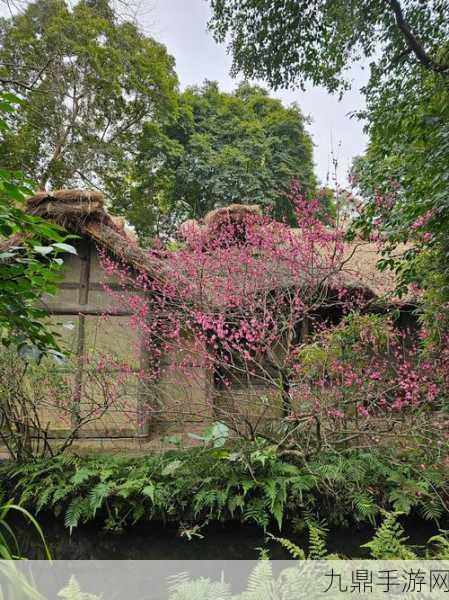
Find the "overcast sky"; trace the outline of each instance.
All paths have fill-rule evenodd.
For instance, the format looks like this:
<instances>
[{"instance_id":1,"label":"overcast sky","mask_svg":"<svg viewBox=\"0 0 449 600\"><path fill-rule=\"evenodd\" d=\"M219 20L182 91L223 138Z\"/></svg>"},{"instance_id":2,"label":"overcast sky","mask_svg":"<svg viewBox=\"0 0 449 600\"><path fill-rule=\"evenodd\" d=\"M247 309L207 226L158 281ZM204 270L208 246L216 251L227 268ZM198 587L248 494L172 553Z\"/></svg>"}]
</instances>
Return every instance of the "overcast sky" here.
<instances>
[{"instance_id":1,"label":"overcast sky","mask_svg":"<svg viewBox=\"0 0 449 600\"><path fill-rule=\"evenodd\" d=\"M218 81L223 90L230 91L235 88L239 80L233 80L230 76L231 57L227 54L225 46L216 44L207 28L210 12L208 0L131 0L132 12L144 32L152 36L166 45L168 52L176 59L176 69L182 88L189 85L201 84L205 79ZM363 70L357 68L352 71L354 80L353 89L345 95L341 101L321 88L311 86L305 93L298 90L286 90L271 93L288 104L296 100L305 115L309 116L312 121L308 128L315 144L314 155L316 166L316 172L322 183L326 183L328 176L333 180L332 152L338 162L338 184L346 185L348 171L353 157L363 152L366 142L361 123L357 119L348 117L349 113L363 107L363 99L357 90L363 85L365 77ZM8 14L4 4L0 4L0 14Z\"/></svg>"},{"instance_id":2,"label":"overcast sky","mask_svg":"<svg viewBox=\"0 0 449 600\"><path fill-rule=\"evenodd\" d=\"M207 23L210 13L208 0L142 0L136 16L145 31L166 45L169 52L176 59L176 69L182 88L189 85L200 84L206 79L217 80L223 90L230 91L234 89L238 81L229 76L231 57L227 54L225 46L216 44L207 28ZM346 184L346 175L353 157L363 152L366 142L361 123L354 118L349 118L348 113L363 107L363 99L357 91L364 82L364 72L358 69L353 71L354 83L353 89L339 102L337 96L331 95L321 88L312 87L305 92L297 90L289 90L273 92L274 96L278 97L288 104L294 101L298 102L305 115L311 116L312 122L309 127L315 146L314 155L317 174L324 184L329 172L333 172L332 161L332 148L339 165L338 174L339 184Z\"/></svg>"}]
</instances>

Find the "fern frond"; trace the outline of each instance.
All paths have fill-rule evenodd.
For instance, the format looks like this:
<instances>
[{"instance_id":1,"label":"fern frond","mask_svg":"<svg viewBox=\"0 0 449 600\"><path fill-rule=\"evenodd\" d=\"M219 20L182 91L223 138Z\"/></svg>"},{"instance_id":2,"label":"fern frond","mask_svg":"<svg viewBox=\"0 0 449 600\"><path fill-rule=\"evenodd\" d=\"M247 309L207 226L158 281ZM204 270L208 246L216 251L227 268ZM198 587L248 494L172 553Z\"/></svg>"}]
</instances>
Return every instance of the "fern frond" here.
<instances>
[{"instance_id":1,"label":"fern frond","mask_svg":"<svg viewBox=\"0 0 449 600\"><path fill-rule=\"evenodd\" d=\"M268 534L269 537L280 544L284 549L288 551L289 555L294 559L301 561L306 560L306 556L304 550L286 538L276 537L270 534Z\"/></svg>"},{"instance_id":2,"label":"fern frond","mask_svg":"<svg viewBox=\"0 0 449 600\"><path fill-rule=\"evenodd\" d=\"M411 560L416 559L416 555L407 544L408 538L405 534L404 530L398 519L401 513L394 513L383 511L384 518L380 526L376 531L371 541L361 546L363 548L368 548L373 559L381 560Z\"/></svg>"},{"instance_id":3,"label":"fern frond","mask_svg":"<svg viewBox=\"0 0 449 600\"><path fill-rule=\"evenodd\" d=\"M309 533L309 549L308 558L311 560L322 560L328 558L328 553L326 543L327 532L323 529L316 525L310 524L308 525Z\"/></svg>"},{"instance_id":4,"label":"fern frond","mask_svg":"<svg viewBox=\"0 0 449 600\"><path fill-rule=\"evenodd\" d=\"M426 558L430 560L449 560L449 540L446 532L442 531L437 535L433 536L428 540L427 545L432 547L427 550L426 554Z\"/></svg>"},{"instance_id":5,"label":"fern frond","mask_svg":"<svg viewBox=\"0 0 449 600\"><path fill-rule=\"evenodd\" d=\"M65 514L64 522L66 527L69 528L71 534L74 527L77 527L85 509L85 499L81 497L75 497L71 502L68 507Z\"/></svg>"},{"instance_id":6,"label":"fern frond","mask_svg":"<svg viewBox=\"0 0 449 600\"><path fill-rule=\"evenodd\" d=\"M91 509L94 516L97 510L101 507L104 501L109 495L112 489L112 484L110 483L100 482L90 491L88 496Z\"/></svg>"}]
</instances>

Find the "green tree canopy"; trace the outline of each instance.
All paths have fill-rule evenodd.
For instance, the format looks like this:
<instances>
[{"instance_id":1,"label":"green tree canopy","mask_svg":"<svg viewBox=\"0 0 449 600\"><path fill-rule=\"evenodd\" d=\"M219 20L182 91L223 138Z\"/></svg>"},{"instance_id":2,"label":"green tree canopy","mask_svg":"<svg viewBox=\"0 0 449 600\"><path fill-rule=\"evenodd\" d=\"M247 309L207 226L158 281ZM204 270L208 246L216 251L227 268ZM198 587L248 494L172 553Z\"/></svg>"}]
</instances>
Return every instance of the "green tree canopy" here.
<instances>
[{"instance_id":1,"label":"green tree canopy","mask_svg":"<svg viewBox=\"0 0 449 600\"><path fill-rule=\"evenodd\" d=\"M119 19L107 0L81 0L72 7L63 0L38 0L28 6L24 12L0 21L0 82L10 91L23 93L27 101L22 110L10 118L10 135L6 135L0 153L1 164L13 169L20 168L43 189L81 184L100 187L114 197L116 179L126 180L135 155L139 137L146 122L165 119L176 104L177 77L174 71L174 61L167 53L165 47L141 33L133 23Z\"/></svg>"},{"instance_id":2,"label":"green tree canopy","mask_svg":"<svg viewBox=\"0 0 449 600\"><path fill-rule=\"evenodd\" d=\"M232 93L221 92L216 82L205 82L204 86L188 88L180 97L177 117L163 127L148 122L140 141L139 155L134 176L135 187L121 192L116 208L123 211L143 234L186 218L202 218L209 210L236 202L254 203L272 207L276 217L294 222L293 208L287 196L293 177L298 179L306 194L313 193L316 183L313 168L313 144L306 130L306 120L296 104L286 108L279 100L271 98L264 89L243 83ZM159 207L151 215L148 206Z\"/></svg>"},{"instance_id":3,"label":"green tree canopy","mask_svg":"<svg viewBox=\"0 0 449 600\"><path fill-rule=\"evenodd\" d=\"M210 26L219 42L227 39L234 59L233 70L249 77L263 78L275 87L310 82L326 86L328 90L341 92L350 85L345 73L352 63L369 60L370 78L364 90L367 107L358 117L364 118L370 141L367 154L356 161L353 170L366 204L357 225L366 233L377 231L389 242L381 266L390 267L401 273L403 284L416 282L425 287L434 298L433 306L449 306L449 245L447 239L449 223L449 50L449 0L443 0L296 0L210 0L213 11ZM398 258L397 243L410 240L414 247Z\"/></svg>"},{"instance_id":4,"label":"green tree canopy","mask_svg":"<svg viewBox=\"0 0 449 600\"><path fill-rule=\"evenodd\" d=\"M449 324L449 240L448 236L449 224L449 79L438 73L417 68L406 77L392 76L375 86L367 97L367 128L370 140L366 154L354 161L353 170L354 180L365 200L364 209L356 225L367 234L375 228L389 241L383 265L397 269L404 284L417 283L424 289L427 302L427 322L436 332ZM397 242L413 241L413 246L402 256L396 252Z\"/></svg>"},{"instance_id":5,"label":"green tree canopy","mask_svg":"<svg viewBox=\"0 0 449 600\"><path fill-rule=\"evenodd\" d=\"M449 7L447 0L323 0L210 0L213 13L210 26L217 40L221 42L228 40L233 57L233 73L241 72L245 77L265 79L275 88L309 81L316 85L324 85L331 91L350 86L344 72L351 64L364 57L371 57L373 70L391 71L395 70L405 76L404 65L418 64L429 70L449 74L449 62L438 55L438 50L447 38L449 31L448 15Z\"/></svg>"}]
</instances>

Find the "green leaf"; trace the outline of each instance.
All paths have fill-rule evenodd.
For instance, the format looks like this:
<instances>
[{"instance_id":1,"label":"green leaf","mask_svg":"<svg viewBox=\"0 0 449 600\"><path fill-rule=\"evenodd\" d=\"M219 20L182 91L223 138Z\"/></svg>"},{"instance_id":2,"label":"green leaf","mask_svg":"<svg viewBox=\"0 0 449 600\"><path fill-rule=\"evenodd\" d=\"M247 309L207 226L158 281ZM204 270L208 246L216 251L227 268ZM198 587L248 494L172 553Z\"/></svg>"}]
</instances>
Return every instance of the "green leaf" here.
<instances>
[{"instance_id":1,"label":"green leaf","mask_svg":"<svg viewBox=\"0 0 449 600\"><path fill-rule=\"evenodd\" d=\"M152 501L154 504L155 494L155 487L154 483L150 482L142 489L142 494L149 497Z\"/></svg>"},{"instance_id":2,"label":"green leaf","mask_svg":"<svg viewBox=\"0 0 449 600\"><path fill-rule=\"evenodd\" d=\"M57 242L52 244L53 247L69 253L74 254L76 255L77 253L76 249L71 245L64 243Z\"/></svg>"},{"instance_id":3,"label":"green leaf","mask_svg":"<svg viewBox=\"0 0 449 600\"><path fill-rule=\"evenodd\" d=\"M166 476L171 475L178 469L183 465L182 461L178 460L174 460L166 465L162 471L161 475Z\"/></svg>"},{"instance_id":4,"label":"green leaf","mask_svg":"<svg viewBox=\"0 0 449 600\"><path fill-rule=\"evenodd\" d=\"M54 250L52 246L34 246L34 251L41 255L45 256L53 252Z\"/></svg>"}]
</instances>

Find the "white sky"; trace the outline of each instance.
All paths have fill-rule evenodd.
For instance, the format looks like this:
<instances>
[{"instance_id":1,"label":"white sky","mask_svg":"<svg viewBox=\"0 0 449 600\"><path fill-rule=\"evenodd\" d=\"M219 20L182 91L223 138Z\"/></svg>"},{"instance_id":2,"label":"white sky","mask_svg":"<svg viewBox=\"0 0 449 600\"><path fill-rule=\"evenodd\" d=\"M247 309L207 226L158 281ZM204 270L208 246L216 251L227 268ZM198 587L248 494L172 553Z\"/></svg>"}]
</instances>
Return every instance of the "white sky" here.
<instances>
[{"instance_id":1,"label":"white sky","mask_svg":"<svg viewBox=\"0 0 449 600\"><path fill-rule=\"evenodd\" d=\"M233 80L229 75L231 57L227 54L225 46L216 44L207 29L207 23L210 13L208 0L130 0L133 14L143 31L166 45L168 52L176 59L176 69L182 89L189 85L200 84L206 79L218 81L221 89L232 92L239 80ZM358 92L365 79L364 73L359 67L351 71L354 81L353 90L345 94L341 102L322 88L310 87L305 93L298 90L285 90L271 93L281 99L287 104L296 101L304 113L313 120L308 127L315 145L314 154L316 172L322 183L326 183L329 175L331 185L334 181L332 161L332 155L338 160L337 182L341 185L345 185L347 181L347 173L353 157L363 152L366 142L361 123L355 118L349 118L348 114L363 107L363 98ZM0 15L8 14L5 4L0 3Z\"/></svg>"},{"instance_id":2,"label":"white sky","mask_svg":"<svg viewBox=\"0 0 449 600\"><path fill-rule=\"evenodd\" d=\"M176 59L176 69L182 88L189 85L200 84L206 79L218 81L222 90L229 91L233 90L238 82L229 76L231 57L227 54L225 46L216 44L206 26L210 13L208 0L141 0L136 16L139 23L144 31L166 45L169 52ZM305 92L294 90L279 91L271 93L288 104L297 101L304 114L310 116L312 121L308 128L312 135L315 146L314 157L316 165L316 172L322 183L326 183L327 173L333 181L332 150L338 161L338 184L345 185L347 172L353 157L363 152L366 142L361 123L355 118L349 118L348 113L363 107L363 99L358 90L364 82L364 72L357 68L352 71L354 82L354 89L347 93L339 103L337 97L318 87L311 87Z\"/></svg>"}]
</instances>

